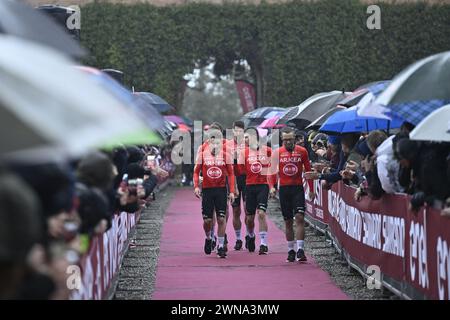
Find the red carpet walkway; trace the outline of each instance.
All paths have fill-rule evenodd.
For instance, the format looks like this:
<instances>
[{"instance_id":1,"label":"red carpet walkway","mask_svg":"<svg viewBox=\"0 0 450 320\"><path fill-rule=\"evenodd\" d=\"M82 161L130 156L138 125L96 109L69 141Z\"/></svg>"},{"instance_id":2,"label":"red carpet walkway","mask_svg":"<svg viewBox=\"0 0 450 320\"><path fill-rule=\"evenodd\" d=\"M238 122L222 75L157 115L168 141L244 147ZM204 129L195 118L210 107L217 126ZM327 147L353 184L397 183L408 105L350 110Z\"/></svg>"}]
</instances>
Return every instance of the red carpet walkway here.
<instances>
[{"instance_id":1,"label":"red carpet walkway","mask_svg":"<svg viewBox=\"0 0 450 320\"><path fill-rule=\"evenodd\" d=\"M202 228L201 201L194 196L192 189L183 189L177 191L166 213L162 230L160 252L157 270L155 290L152 299L177 300L194 300L198 299L207 300L289 300L312 299L349 299L331 280L327 273L321 270L313 261L312 257L308 256L308 263L286 263L287 251L284 233L269 220L269 231L268 235L269 255L259 256L257 252L251 253L247 251L233 251L235 237L232 225L231 216L227 226L227 232L229 240L229 251L226 259L219 259L214 251L209 257L203 253L204 233ZM259 237L257 233L256 246L258 251L259 245ZM245 237L244 226L242 232Z\"/></svg>"}]
</instances>

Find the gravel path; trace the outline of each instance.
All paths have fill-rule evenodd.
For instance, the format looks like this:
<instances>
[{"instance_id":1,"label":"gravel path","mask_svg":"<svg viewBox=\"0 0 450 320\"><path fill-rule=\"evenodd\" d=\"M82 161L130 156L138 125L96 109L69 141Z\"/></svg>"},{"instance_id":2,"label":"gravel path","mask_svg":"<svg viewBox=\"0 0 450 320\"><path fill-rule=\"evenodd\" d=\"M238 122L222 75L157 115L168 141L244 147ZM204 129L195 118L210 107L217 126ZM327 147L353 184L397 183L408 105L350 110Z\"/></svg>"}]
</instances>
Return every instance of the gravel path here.
<instances>
[{"instance_id":1,"label":"gravel path","mask_svg":"<svg viewBox=\"0 0 450 320\"><path fill-rule=\"evenodd\" d=\"M151 299L155 282L156 268L159 254L161 230L165 212L175 192L175 187L170 186L157 194L156 201L151 203L150 207L144 210L134 233L130 238L134 240L135 246L130 247L124 258L119 276L118 283L114 297L114 299L121 300L146 300Z\"/></svg>"},{"instance_id":2,"label":"gravel path","mask_svg":"<svg viewBox=\"0 0 450 320\"><path fill-rule=\"evenodd\" d=\"M130 238L135 240L136 247L130 247L124 258L114 299L127 300L142 300L151 299L154 288L156 269L159 252L161 229L165 212L177 187L169 187L158 194L157 200L150 205L143 213L134 233ZM392 294L384 290L370 290L366 288L365 281L359 273L349 267L332 246L326 241L325 236L318 233L311 227L306 227L306 233L305 246L307 253L313 256L317 264L325 271L329 273L332 280L352 299L368 299L373 300L396 299ZM268 210L270 218L280 229L284 230L284 222L280 212L279 203L274 200L270 200Z\"/></svg>"}]
</instances>

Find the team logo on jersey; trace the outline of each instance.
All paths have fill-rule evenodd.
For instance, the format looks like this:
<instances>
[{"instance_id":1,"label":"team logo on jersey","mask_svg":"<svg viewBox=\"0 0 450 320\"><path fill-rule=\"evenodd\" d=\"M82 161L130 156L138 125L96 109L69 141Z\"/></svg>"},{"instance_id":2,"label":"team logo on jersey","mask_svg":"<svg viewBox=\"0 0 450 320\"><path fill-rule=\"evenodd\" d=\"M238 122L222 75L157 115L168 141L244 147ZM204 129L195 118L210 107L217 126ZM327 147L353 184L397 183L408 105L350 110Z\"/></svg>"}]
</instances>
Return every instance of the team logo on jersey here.
<instances>
[{"instance_id":1,"label":"team logo on jersey","mask_svg":"<svg viewBox=\"0 0 450 320\"><path fill-rule=\"evenodd\" d=\"M298 167L295 165L292 164L288 164L283 167L283 173L288 176L292 176L298 173Z\"/></svg>"},{"instance_id":2,"label":"team logo on jersey","mask_svg":"<svg viewBox=\"0 0 450 320\"><path fill-rule=\"evenodd\" d=\"M251 171L251 172L256 174L261 172L262 170L262 166L260 162L256 162L252 163L250 167Z\"/></svg>"},{"instance_id":3,"label":"team logo on jersey","mask_svg":"<svg viewBox=\"0 0 450 320\"><path fill-rule=\"evenodd\" d=\"M220 168L216 167L212 167L207 170L207 176L212 179L217 179L221 177L222 175L222 170Z\"/></svg>"}]
</instances>

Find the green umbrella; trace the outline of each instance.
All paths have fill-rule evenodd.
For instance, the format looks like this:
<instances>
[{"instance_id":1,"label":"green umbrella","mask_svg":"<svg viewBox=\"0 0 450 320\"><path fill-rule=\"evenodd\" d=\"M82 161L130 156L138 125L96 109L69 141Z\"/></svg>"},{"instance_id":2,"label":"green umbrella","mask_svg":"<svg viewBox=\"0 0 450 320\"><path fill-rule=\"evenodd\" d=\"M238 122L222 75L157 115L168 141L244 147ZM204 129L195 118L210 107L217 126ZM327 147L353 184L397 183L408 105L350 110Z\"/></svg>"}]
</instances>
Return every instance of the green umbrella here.
<instances>
[{"instance_id":1,"label":"green umbrella","mask_svg":"<svg viewBox=\"0 0 450 320\"><path fill-rule=\"evenodd\" d=\"M105 143L99 146L100 148L108 150L112 149L120 145L142 145L147 144L156 145L162 142L161 138L157 134L146 129L141 130L137 131L118 136L112 138Z\"/></svg>"}]
</instances>

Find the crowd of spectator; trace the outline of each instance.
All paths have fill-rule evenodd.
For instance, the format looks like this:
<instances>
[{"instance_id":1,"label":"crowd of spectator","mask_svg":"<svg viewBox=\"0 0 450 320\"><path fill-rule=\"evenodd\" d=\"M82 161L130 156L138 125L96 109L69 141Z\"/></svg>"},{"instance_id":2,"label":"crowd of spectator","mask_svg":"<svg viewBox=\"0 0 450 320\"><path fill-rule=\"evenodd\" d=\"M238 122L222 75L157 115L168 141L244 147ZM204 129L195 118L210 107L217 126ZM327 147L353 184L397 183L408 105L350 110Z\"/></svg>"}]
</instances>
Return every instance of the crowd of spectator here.
<instances>
[{"instance_id":1,"label":"crowd of spectator","mask_svg":"<svg viewBox=\"0 0 450 320\"><path fill-rule=\"evenodd\" d=\"M383 194L404 193L411 195L410 209L415 212L425 205L440 209L444 215L448 215L450 207L450 144L409 140L409 134L414 127L412 124L405 122L397 133L389 136L386 131L377 130L366 133L349 133L338 136L327 135L313 131L308 132L308 141L304 140L304 132L299 131L298 135L304 146L308 149L314 170L305 174L306 178L319 179L325 189L329 189L331 185L341 180L346 184L356 187L355 200L360 201L364 195L376 200L381 198Z\"/></svg>"},{"instance_id":2,"label":"crowd of spectator","mask_svg":"<svg viewBox=\"0 0 450 320\"><path fill-rule=\"evenodd\" d=\"M112 150L93 151L78 159L65 162L49 163L3 163L0 172L0 299L69 299L70 291L66 284L68 267L79 263L80 257L88 251L92 238L109 230L114 215L123 212L135 213L147 205L154 199L156 186L174 175L175 168L170 160L171 146L167 144L160 146L119 146Z\"/></svg>"}]
</instances>

